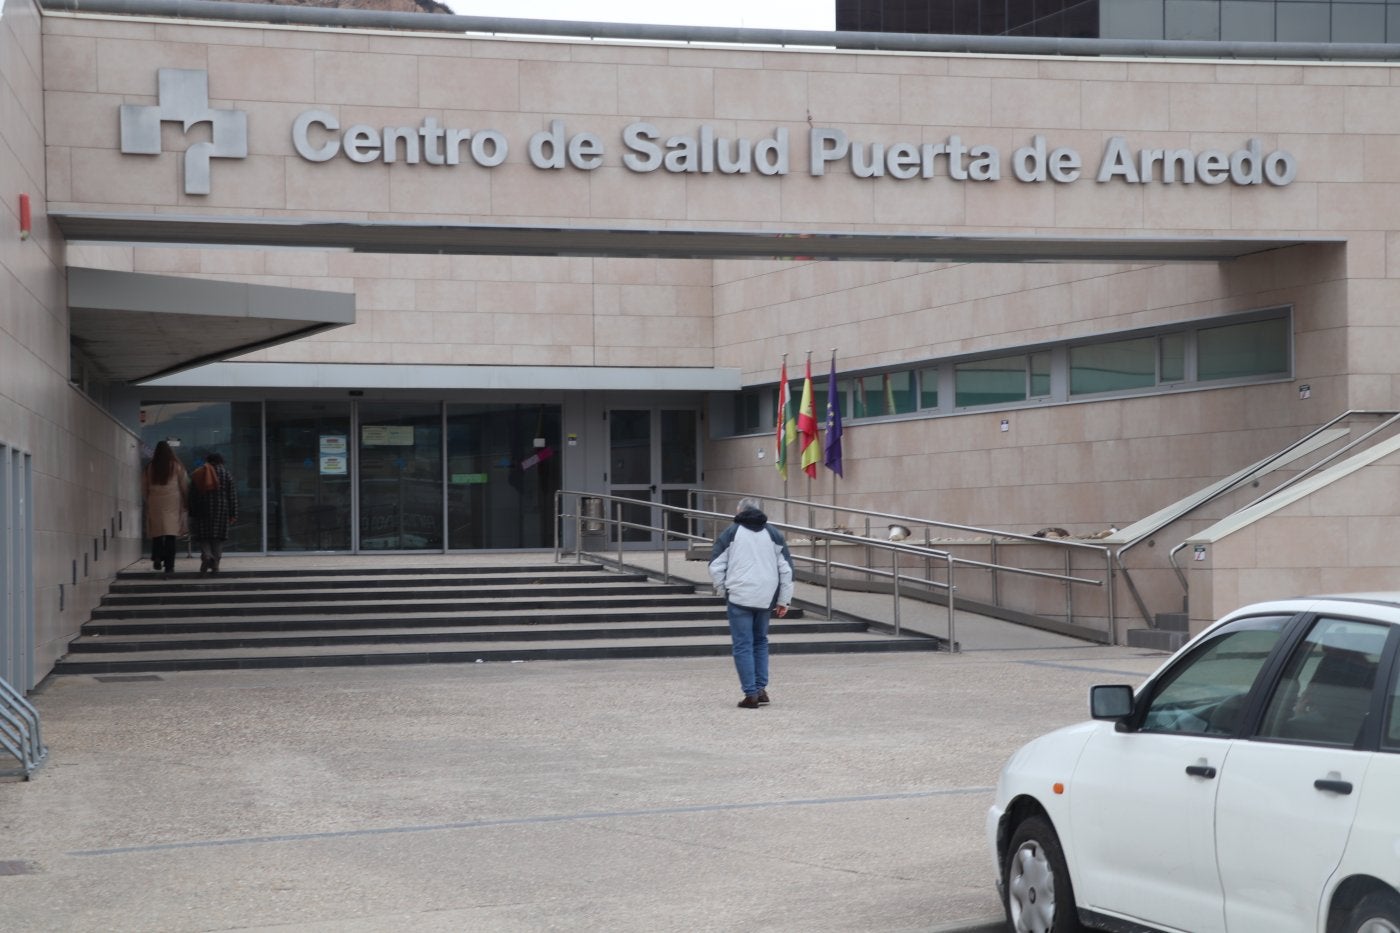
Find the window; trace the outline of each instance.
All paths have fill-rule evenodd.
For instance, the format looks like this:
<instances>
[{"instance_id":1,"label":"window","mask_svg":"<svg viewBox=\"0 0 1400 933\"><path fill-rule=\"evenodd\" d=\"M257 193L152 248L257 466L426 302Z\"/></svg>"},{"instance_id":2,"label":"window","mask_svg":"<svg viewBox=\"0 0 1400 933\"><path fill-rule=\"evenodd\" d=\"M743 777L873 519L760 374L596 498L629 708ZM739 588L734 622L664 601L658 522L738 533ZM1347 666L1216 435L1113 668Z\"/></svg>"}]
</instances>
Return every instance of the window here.
<instances>
[{"instance_id":1,"label":"window","mask_svg":"<svg viewBox=\"0 0 1400 933\"><path fill-rule=\"evenodd\" d=\"M1070 395L1076 395L1109 392L1118 392L1150 387L1156 384L1157 364L1157 351L1155 338L1141 338L1110 343L1074 347L1070 349Z\"/></svg>"},{"instance_id":2,"label":"window","mask_svg":"<svg viewBox=\"0 0 1400 933\"><path fill-rule=\"evenodd\" d=\"M910 413L916 410L913 373L908 371L863 375L853 379L854 397L851 409L851 416L856 418L873 417Z\"/></svg>"},{"instance_id":3,"label":"window","mask_svg":"<svg viewBox=\"0 0 1400 933\"><path fill-rule=\"evenodd\" d=\"M1186 336L1184 332L1162 335L1158 340L1159 364L1159 379L1163 384L1185 381Z\"/></svg>"},{"instance_id":4,"label":"window","mask_svg":"<svg viewBox=\"0 0 1400 933\"><path fill-rule=\"evenodd\" d=\"M1029 395L1033 398L1039 398L1048 397L1051 393L1051 376L1052 354L1047 350L1030 354L1030 384Z\"/></svg>"},{"instance_id":5,"label":"window","mask_svg":"<svg viewBox=\"0 0 1400 933\"><path fill-rule=\"evenodd\" d=\"M734 423L734 433L739 434L758 433L764 426L762 422L762 415L761 392L756 389L742 392L735 396Z\"/></svg>"},{"instance_id":6,"label":"window","mask_svg":"<svg viewBox=\"0 0 1400 933\"><path fill-rule=\"evenodd\" d=\"M1390 751L1400 751L1400 664L1393 665L1386 709L1382 746Z\"/></svg>"},{"instance_id":7,"label":"window","mask_svg":"<svg viewBox=\"0 0 1400 933\"><path fill-rule=\"evenodd\" d=\"M1389 627L1379 624L1326 618L1318 620L1292 655L1267 708L1259 737L1349 747L1356 744L1371 704L1376 675Z\"/></svg>"},{"instance_id":8,"label":"window","mask_svg":"<svg viewBox=\"0 0 1400 933\"><path fill-rule=\"evenodd\" d=\"M1158 681L1142 727L1145 732L1183 733L1226 736L1235 733L1249 691L1276 644L1289 616L1238 619L1184 658Z\"/></svg>"},{"instance_id":9,"label":"window","mask_svg":"<svg viewBox=\"0 0 1400 933\"><path fill-rule=\"evenodd\" d=\"M972 361L958 364L955 368L955 403L958 408L973 406L989 405L1023 401L1027 399L1027 365L1025 355L1018 355L992 359Z\"/></svg>"},{"instance_id":10,"label":"window","mask_svg":"<svg viewBox=\"0 0 1400 933\"><path fill-rule=\"evenodd\" d=\"M939 370L936 366L919 370L919 385L920 389L919 402L920 409L938 409L938 386Z\"/></svg>"},{"instance_id":11,"label":"window","mask_svg":"<svg viewBox=\"0 0 1400 933\"><path fill-rule=\"evenodd\" d=\"M1289 369L1289 331L1287 318L1277 318L1269 320L1249 322L1202 329L1197 334L1197 378L1204 381L1287 373Z\"/></svg>"},{"instance_id":12,"label":"window","mask_svg":"<svg viewBox=\"0 0 1400 933\"><path fill-rule=\"evenodd\" d=\"M926 417L984 407L1091 401L1101 397L1217 387L1212 385L1270 381L1289 378L1292 368L1291 313L1285 308L1241 313L1228 319L1175 324L1157 330L1145 329L1083 341L1041 345L1019 352L957 362L930 361L921 368L852 374L838 380L838 397L843 417L852 420L921 413ZM753 387L715 404L734 408L717 408L716 424L732 425L731 435L750 434L767 430L772 422L765 419L775 387ZM827 405L826 378L813 381L813 412L822 422ZM800 406L802 380L792 381L790 398L794 414ZM951 398L939 383L948 378Z\"/></svg>"}]
</instances>

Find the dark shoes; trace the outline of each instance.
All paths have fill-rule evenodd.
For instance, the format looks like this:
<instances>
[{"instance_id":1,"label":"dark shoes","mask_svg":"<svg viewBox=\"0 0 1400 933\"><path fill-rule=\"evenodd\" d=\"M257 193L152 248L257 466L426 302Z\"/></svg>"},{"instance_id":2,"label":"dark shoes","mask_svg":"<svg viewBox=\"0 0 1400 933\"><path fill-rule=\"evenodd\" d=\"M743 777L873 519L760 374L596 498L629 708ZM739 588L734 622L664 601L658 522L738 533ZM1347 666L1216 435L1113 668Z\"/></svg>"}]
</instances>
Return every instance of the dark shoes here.
<instances>
[{"instance_id":1,"label":"dark shoes","mask_svg":"<svg viewBox=\"0 0 1400 933\"><path fill-rule=\"evenodd\" d=\"M769 704L770 700L765 689L761 689L757 694L746 695L744 699L737 704L739 708L752 709L756 709L763 705Z\"/></svg>"},{"instance_id":2,"label":"dark shoes","mask_svg":"<svg viewBox=\"0 0 1400 933\"><path fill-rule=\"evenodd\" d=\"M204 574L209 572L211 568L211 562L207 558L201 560L200 569L199 573Z\"/></svg>"}]
</instances>

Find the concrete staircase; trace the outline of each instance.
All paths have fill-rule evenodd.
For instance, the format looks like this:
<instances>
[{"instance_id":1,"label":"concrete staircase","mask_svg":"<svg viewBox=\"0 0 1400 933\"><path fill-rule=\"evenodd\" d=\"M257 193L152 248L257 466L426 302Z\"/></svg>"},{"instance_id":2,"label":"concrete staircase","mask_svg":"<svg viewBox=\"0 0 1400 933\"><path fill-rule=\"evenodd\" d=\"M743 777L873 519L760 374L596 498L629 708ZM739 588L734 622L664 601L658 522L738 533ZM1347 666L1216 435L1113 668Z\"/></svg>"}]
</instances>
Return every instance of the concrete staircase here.
<instances>
[{"instance_id":1,"label":"concrete staircase","mask_svg":"<svg viewBox=\"0 0 1400 933\"><path fill-rule=\"evenodd\" d=\"M1126 631L1128 646L1171 652L1176 651L1190 639L1188 614L1184 612L1156 613L1154 628L1133 629Z\"/></svg>"},{"instance_id":2,"label":"concrete staircase","mask_svg":"<svg viewBox=\"0 0 1400 933\"><path fill-rule=\"evenodd\" d=\"M169 580L150 572L123 572L54 670L59 675L227 669L573 659L691 657L729 654L728 628L722 601L687 582L659 583L640 573L620 573L592 565L553 564L494 566L375 567L369 557L364 566L226 571L213 576L179 572ZM937 640L918 636L896 638L872 630L863 622L808 620L799 609L774 624L771 636L774 654L937 650Z\"/></svg>"}]
</instances>

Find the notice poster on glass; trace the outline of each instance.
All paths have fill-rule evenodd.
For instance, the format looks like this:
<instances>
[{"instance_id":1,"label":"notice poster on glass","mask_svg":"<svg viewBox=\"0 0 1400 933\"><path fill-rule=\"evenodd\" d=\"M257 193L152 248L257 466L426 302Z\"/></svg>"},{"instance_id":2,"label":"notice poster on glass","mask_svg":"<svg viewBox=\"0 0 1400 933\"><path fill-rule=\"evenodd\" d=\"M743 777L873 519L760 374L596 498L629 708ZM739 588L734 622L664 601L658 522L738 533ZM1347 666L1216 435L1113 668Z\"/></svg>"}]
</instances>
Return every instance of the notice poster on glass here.
<instances>
[{"instance_id":1,"label":"notice poster on glass","mask_svg":"<svg viewBox=\"0 0 1400 933\"><path fill-rule=\"evenodd\" d=\"M347 452L347 437L343 435L321 435L319 449L320 455L334 455L343 457Z\"/></svg>"},{"instance_id":2,"label":"notice poster on glass","mask_svg":"<svg viewBox=\"0 0 1400 933\"><path fill-rule=\"evenodd\" d=\"M414 429L412 425L364 425L362 429L362 446L412 446L414 442Z\"/></svg>"},{"instance_id":3,"label":"notice poster on glass","mask_svg":"<svg viewBox=\"0 0 1400 933\"><path fill-rule=\"evenodd\" d=\"M321 475L347 475L347 458L342 455L332 455L322 454L320 457L320 471Z\"/></svg>"}]
</instances>

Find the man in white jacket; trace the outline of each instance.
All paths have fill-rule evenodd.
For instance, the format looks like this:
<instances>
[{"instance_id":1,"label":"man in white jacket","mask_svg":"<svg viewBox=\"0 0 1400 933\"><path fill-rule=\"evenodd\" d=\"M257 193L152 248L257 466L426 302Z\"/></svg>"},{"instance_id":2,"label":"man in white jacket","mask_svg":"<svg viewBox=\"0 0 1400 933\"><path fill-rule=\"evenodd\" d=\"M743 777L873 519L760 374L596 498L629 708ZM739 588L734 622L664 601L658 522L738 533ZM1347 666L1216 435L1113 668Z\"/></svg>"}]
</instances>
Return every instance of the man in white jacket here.
<instances>
[{"instance_id":1,"label":"man in white jacket","mask_svg":"<svg viewBox=\"0 0 1400 933\"><path fill-rule=\"evenodd\" d=\"M756 499L740 499L733 524L716 538L712 551L709 571L717 591L727 597L727 612L733 647L733 658L745 698L737 704L740 708L755 709L770 702L766 691L769 669L768 629L771 613L784 617L793 594L793 574L790 556L782 533L770 526Z\"/></svg>"}]
</instances>

